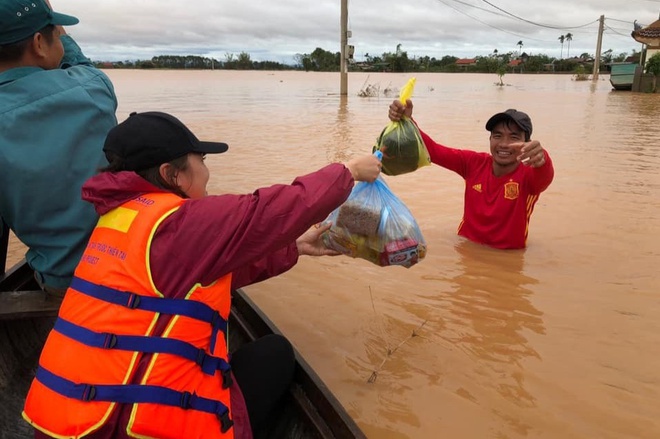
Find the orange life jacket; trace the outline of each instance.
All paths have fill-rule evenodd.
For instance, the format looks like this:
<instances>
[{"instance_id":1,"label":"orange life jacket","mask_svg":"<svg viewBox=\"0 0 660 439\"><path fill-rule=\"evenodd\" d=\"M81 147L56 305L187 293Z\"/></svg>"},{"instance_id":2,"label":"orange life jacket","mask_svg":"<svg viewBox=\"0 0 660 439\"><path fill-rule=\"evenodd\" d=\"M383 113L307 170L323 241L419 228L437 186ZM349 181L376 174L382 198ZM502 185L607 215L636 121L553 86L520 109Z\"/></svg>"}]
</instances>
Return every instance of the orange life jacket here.
<instances>
[{"instance_id":1,"label":"orange life jacket","mask_svg":"<svg viewBox=\"0 0 660 439\"><path fill-rule=\"evenodd\" d=\"M185 299L168 299L155 287L150 270L150 246L157 226L186 201L172 194L154 193L137 198L114 209L101 217L92 235L61 306L58 318L44 346L36 375L26 399L23 417L36 428L55 438L81 438L99 429L106 422L118 403L133 405L126 430L130 437L149 438L233 438L229 389L231 377L227 354L226 327L230 309L231 274L209 285L196 284L186 294ZM172 316L161 334L153 334L157 319L164 314ZM141 376L136 376L137 364L146 353L152 354L148 366Z\"/></svg>"}]
</instances>

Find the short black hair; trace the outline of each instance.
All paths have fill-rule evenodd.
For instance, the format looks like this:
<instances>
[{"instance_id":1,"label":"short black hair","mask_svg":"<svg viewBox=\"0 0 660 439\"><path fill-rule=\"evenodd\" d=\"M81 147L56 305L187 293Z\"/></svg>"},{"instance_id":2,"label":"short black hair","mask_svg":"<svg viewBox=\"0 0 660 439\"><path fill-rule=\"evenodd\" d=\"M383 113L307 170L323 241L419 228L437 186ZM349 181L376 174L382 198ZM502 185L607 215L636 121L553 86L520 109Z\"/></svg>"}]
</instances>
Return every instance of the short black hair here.
<instances>
[{"instance_id":1,"label":"short black hair","mask_svg":"<svg viewBox=\"0 0 660 439\"><path fill-rule=\"evenodd\" d=\"M34 36L34 33L28 37L20 41L4 45L0 45L0 62L11 62L18 61L24 54ZM41 33L48 42L52 43L54 36L55 25L48 25L36 32L37 33Z\"/></svg>"}]
</instances>

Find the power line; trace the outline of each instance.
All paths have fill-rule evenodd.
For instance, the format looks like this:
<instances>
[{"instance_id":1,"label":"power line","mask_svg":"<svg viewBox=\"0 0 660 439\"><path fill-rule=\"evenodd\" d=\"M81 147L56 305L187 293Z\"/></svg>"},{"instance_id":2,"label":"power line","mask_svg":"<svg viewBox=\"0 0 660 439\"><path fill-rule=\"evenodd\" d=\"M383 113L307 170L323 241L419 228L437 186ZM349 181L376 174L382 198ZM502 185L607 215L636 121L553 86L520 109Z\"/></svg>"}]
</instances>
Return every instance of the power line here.
<instances>
[{"instance_id":1,"label":"power line","mask_svg":"<svg viewBox=\"0 0 660 439\"><path fill-rule=\"evenodd\" d=\"M486 0L481 0L485 3L497 9L510 16L527 23L530 24L541 27L560 30L568 30L585 27L590 25L599 20L595 20L579 26L564 27L537 23L523 18L509 12L493 4Z\"/></svg>"},{"instance_id":2,"label":"power line","mask_svg":"<svg viewBox=\"0 0 660 439\"><path fill-rule=\"evenodd\" d=\"M594 24L598 22L598 20L578 26L572 27L563 27L538 23L511 14L506 11L499 8L498 9L505 13L500 13L491 9L485 8L459 0L450 0L453 2L472 8L487 12L497 16L511 19L512 17L517 20L521 20L529 24L540 27L554 29L562 29L572 30L576 28L583 28ZM492 28L518 37L522 37L528 40L546 43L553 43L555 42L544 39L539 39L506 30L490 24L479 19L469 14L461 9L457 8L443 0L437 0L445 5L466 16L484 25ZM578 31L575 33L591 34L595 32Z\"/></svg>"},{"instance_id":3,"label":"power line","mask_svg":"<svg viewBox=\"0 0 660 439\"><path fill-rule=\"evenodd\" d=\"M467 3L463 1L459 0L453 0L454 2L462 4L466 6L484 11L497 16L506 17L506 15L504 14L499 13L490 9L477 6L473 4Z\"/></svg>"},{"instance_id":4,"label":"power line","mask_svg":"<svg viewBox=\"0 0 660 439\"><path fill-rule=\"evenodd\" d=\"M514 36L521 37L531 40L542 42L548 42L544 40L536 39L505 30L492 25L485 22L477 18L472 16L464 11L461 10L448 3L443 0L437 0L458 12L484 25L500 31ZM466 4L462 2L457 0L451 0L463 4ZM472 5L467 5L470 6Z\"/></svg>"},{"instance_id":5,"label":"power line","mask_svg":"<svg viewBox=\"0 0 660 439\"><path fill-rule=\"evenodd\" d=\"M583 29L600 21L599 19L577 26L560 26L540 23L526 19L509 12L486 0L480 0L487 4L501 13L459 0L448 0L458 4L490 13L502 17L515 19L526 23L538 27L556 30L574 30L576 33L591 34L595 32ZM551 41L529 37L529 36L509 31L485 22L461 9L456 7L444 0L437 0L446 6L451 8L457 12L466 16L484 25L494 29L517 37L521 37L527 40L549 43L554 43L555 41ZM630 38L630 36L618 32L616 28L605 26L614 36ZM632 24L629 20L620 20L612 18L606 18L609 20ZM574 29L582 29L577 31ZM660 0L656 1L660 3Z\"/></svg>"},{"instance_id":6,"label":"power line","mask_svg":"<svg viewBox=\"0 0 660 439\"><path fill-rule=\"evenodd\" d=\"M606 17L606 20L616 21L624 23L632 24L633 23L628 20L623 20L611 18Z\"/></svg>"},{"instance_id":7,"label":"power line","mask_svg":"<svg viewBox=\"0 0 660 439\"><path fill-rule=\"evenodd\" d=\"M631 38L631 36L630 35L626 35L619 32L613 28L605 24L604 27L609 30L613 32L613 33L624 37Z\"/></svg>"},{"instance_id":8,"label":"power line","mask_svg":"<svg viewBox=\"0 0 660 439\"><path fill-rule=\"evenodd\" d=\"M443 0L437 0L445 5L466 16L486 26L518 37L522 37L528 40L546 43L554 43L554 41L550 41L548 40L535 38L506 30L490 24L479 19L458 8L457 8ZM491 9L484 8L459 0L450 0L456 3L458 3L465 6L487 12L494 15L506 18L511 18L511 14L509 14L504 10L505 14L496 12ZM561 27L541 24L517 17L513 16L515 18L536 26L554 29L567 29L569 30L577 28L582 28L598 22L598 20L582 25L574 27ZM592 32L581 32L584 33L594 33Z\"/></svg>"}]
</instances>

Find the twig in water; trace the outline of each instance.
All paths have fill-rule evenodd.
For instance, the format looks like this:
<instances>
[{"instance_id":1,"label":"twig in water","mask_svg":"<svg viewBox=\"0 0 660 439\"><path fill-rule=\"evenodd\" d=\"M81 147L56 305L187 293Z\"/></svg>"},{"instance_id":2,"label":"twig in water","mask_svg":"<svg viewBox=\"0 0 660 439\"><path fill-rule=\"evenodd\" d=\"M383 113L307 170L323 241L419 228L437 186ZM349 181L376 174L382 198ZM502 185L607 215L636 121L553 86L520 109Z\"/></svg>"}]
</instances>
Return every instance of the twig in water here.
<instances>
[{"instance_id":1,"label":"twig in water","mask_svg":"<svg viewBox=\"0 0 660 439\"><path fill-rule=\"evenodd\" d=\"M374 383L376 380L380 371L388 359L403 345L408 341L413 338L419 336L418 331L421 330L428 320L425 320L419 327L412 331L411 335L402 341L393 349L388 348L385 357L378 367L373 371L371 375L367 381L369 383Z\"/></svg>"},{"instance_id":2,"label":"twig in water","mask_svg":"<svg viewBox=\"0 0 660 439\"><path fill-rule=\"evenodd\" d=\"M382 320L378 319L378 324L381 334L382 337L386 344L387 350L387 352L390 352L390 348L388 340L387 340L384 328L382 324ZM370 285L369 288L370 296L371 298L372 308L377 318L378 318L378 314L376 311L375 307L375 303L373 297L372 291Z\"/></svg>"},{"instance_id":3,"label":"twig in water","mask_svg":"<svg viewBox=\"0 0 660 439\"><path fill-rule=\"evenodd\" d=\"M363 90L369 79L370 75L368 75L364 82L362 88L361 86L361 90Z\"/></svg>"}]
</instances>

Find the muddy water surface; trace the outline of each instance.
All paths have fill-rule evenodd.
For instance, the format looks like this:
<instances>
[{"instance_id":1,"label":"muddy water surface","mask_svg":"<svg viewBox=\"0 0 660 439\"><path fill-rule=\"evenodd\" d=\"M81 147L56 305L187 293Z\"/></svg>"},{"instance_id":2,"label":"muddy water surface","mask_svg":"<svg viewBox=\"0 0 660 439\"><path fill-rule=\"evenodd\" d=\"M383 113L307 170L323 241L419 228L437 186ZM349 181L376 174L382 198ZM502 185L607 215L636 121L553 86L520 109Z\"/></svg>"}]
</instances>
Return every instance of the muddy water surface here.
<instances>
[{"instance_id":1,"label":"muddy water surface","mask_svg":"<svg viewBox=\"0 0 660 439\"><path fill-rule=\"evenodd\" d=\"M483 126L491 114L511 107L528 112L534 122L534 135L553 156L557 178L539 200L530 225L529 249L522 251L499 251L472 244L455 235L462 213L463 182L457 175L435 166L385 180L415 215L428 244L427 258L413 268L381 267L347 257L303 258L291 272L246 289L318 372L370 438L660 438L660 355L660 274L660 96L612 91L606 75L596 83L572 81L569 75L505 75L506 87L495 87L496 75L418 74L414 97L416 120L437 142L487 152L488 135ZM132 111L160 110L173 113L190 125L200 138L228 141L229 153L206 160L212 170L210 193L249 192L260 186L289 182L296 176L369 150L387 121L387 107L395 95L384 96L385 88L399 89L410 76L395 74L350 74L348 98L338 97L339 77L337 73L130 71L108 71L120 98L119 120ZM361 99L356 93L367 84L380 85L381 96ZM24 249L13 241L11 258L18 261ZM378 374L374 383L366 382L375 370Z\"/></svg>"}]
</instances>

